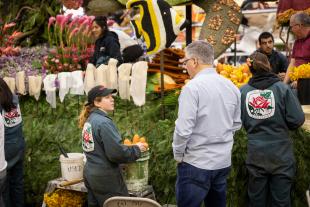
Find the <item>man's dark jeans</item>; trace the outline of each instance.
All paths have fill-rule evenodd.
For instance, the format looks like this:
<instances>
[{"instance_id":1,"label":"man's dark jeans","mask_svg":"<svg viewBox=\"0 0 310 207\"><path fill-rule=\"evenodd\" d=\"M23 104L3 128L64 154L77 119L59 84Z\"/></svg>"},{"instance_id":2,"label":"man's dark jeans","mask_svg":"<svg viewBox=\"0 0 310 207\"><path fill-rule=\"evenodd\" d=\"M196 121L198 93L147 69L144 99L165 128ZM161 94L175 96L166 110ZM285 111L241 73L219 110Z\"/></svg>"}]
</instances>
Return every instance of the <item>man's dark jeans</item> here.
<instances>
[{"instance_id":1,"label":"man's dark jeans","mask_svg":"<svg viewBox=\"0 0 310 207\"><path fill-rule=\"evenodd\" d=\"M177 171L176 193L177 205L179 207L200 207L203 201L206 207L226 207L226 179L230 171L230 167L225 168L217 170L208 170L200 169L189 164L184 162L178 164Z\"/></svg>"}]
</instances>

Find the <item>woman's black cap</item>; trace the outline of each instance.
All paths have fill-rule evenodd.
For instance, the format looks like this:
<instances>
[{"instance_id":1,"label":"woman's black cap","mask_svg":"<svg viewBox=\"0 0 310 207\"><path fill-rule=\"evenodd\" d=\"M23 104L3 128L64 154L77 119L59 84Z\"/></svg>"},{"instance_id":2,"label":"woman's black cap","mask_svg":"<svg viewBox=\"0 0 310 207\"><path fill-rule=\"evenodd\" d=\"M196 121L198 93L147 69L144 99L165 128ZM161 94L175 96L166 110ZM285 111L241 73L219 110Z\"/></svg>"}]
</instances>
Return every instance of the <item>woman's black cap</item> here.
<instances>
[{"instance_id":1,"label":"woman's black cap","mask_svg":"<svg viewBox=\"0 0 310 207\"><path fill-rule=\"evenodd\" d=\"M118 91L115 89L111 89L107 88L102 85L98 85L91 89L88 93L88 102L84 105L86 106L92 104L93 104L94 101L96 97L103 97L113 93L115 93Z\"/></svg>"}]
</instances>

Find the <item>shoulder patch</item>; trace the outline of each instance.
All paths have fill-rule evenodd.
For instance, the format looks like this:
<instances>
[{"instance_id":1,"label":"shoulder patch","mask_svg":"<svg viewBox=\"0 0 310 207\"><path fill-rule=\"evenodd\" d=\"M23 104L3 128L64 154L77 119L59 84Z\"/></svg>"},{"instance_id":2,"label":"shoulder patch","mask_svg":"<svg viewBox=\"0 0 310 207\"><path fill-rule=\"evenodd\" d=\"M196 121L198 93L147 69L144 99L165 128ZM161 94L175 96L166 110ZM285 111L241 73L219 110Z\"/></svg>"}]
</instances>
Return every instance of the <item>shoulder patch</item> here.
<instances>
[{"instance_id":1,"label":"shoulder patch","mask_svg":"<svg viewBox=\"0 0 310 207\"><path fill-rule=\"evenodd\" d=\"M246 96L246 102L245 102L248 115L253 118L256 119L265 119L269 118L273 116L275 111L275 101L273 91L269 90L254 90L249 92L248 92Z\"/></svg>"},{"instance_id":2,"label":"shoulder patch","mask_svg":"<svg viewBox=\"0 0 310 207\"><path fill-rule=\"evenodd\" d=\"M90 123L86 122L84 125L82 132L82 145L83 151L88 152L94 151L94 141L92 133L92 127Z\"/></svg>"},{"instance_id":3,"label":"shoulder patch","mask_svg":"<svg viewBox=\"0 0 310 207\"><path fill-rule=\"evenodd\" d=\"M16 109L13 109L9 112L5 112L7 111L2 110L2 114L4 122L4 125L9 128L14 127L18 125L22 122L22 118L20 109L19 104Z\"/></svg>"}]
</instances>

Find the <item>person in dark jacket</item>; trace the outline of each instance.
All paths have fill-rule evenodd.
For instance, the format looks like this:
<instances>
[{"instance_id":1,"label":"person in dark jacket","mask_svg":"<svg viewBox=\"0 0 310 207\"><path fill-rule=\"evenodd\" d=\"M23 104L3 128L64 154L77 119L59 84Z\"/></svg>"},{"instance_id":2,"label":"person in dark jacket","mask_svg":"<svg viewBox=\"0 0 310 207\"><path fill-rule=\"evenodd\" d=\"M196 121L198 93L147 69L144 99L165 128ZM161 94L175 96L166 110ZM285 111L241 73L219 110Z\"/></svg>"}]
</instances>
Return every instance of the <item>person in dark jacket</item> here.
<instances>
[{"instance_id":1,"label":"person in dark jacket","mask_svg":"<svg viewBox=\"0 0 310 207\"><path fill-rule=\"evenodd\" d=\"M84 169L84 181L88 191L88 207L102 207L104 202L109 198L115 196L128 196L128 191L123 179L119 165L119 164L133 162L141 156L141 151L145 151L146 149L142 143L130 146L123 145L121 137L115 125L106 113L114 110L114 100L111 94L116 92L116 90L105 88L102 84L91 89L88 93L88 101L80 115L79 125L82 129L82 147L87 159Z\"/></svg>"},{"instance_id":2,"label":"person in dark jacket","mask_svg":"<svg viewBox=\"0 0 310 207\"><path fill-rule=\"evenodd\" d=\"M246 166L249 174L248 193L250 205L248 206L255 207L278 206L287 207L291 206L290 195L291 191L291 187L295 173L295 158L294 160L292 141L289 136L289 130L294 130L301 126L305 121L305 117L299 102L292 92L289 86L281 82L279 78L272 72L267 56L259 52L255 52L248 58L248 63L253 76L247 84L241 88L241 116L243 125L247 133L248 143L248 149L246 161Z\"/></svg>"},{"instance_id":3,"label":"person in dark jacket","mask_svg":"<svg viewBox=\"0 0 310 207\"><path fill-rule=\"evenodd\" d=\"M275 50L274 49L274 38L272 34L268 32L265 32L261 33L258 39L260 48L256 51L263 53L268 57L272 71L273 72L278 75L281 80L285 80L284 79L288 65L288 61L286 57L281 53Z\"/></svg>"},{"instance_id":4,"label":"person in dark jacket","mask_svg":"<svg viewBox=\"0 0 310 207\"><path fill-rule=\"evenodd\" d=\"M94 64L97 67L101 65L102 64L108 64L109 58L113 58L118 60L118 64L121 64L123 62L121 53L120 49L120 45L119 41L118 36L115 32L109 31L107 23L107 18L103 16L97 16L94 20L92 26L92 33L97 39L95 43L95 50L93 55L90 61L90 63Z\"/></svg>"},{"instance_id":5,"label":"person in dark jacket","mask_svg":"<svg viewBox=\"0 0 310 207\"><path fill-rule=\"evenodd\" d=\"M5 146L4 144L5 152L5 158L7 162L7 175L5 185L4 194L3 192L4 202L6 207L24 207L24 179L23 174L24 170L23 163L24 159L25 143L22 128L22 118L17 96L12 94L12 93L5 81L0 77L0 112L3 117L5 129Z\"/></svg>"},{"instance_id":6,"label":"person in dark jacket","mask_svg":"<svg viewBox=\"0 0 310 207\"><path fill-rule=\"evenodd\" d=\"M4 206L3 195L2 197L5 184L6 178L6 171L7 163L5 159L4 142L4 125L3 118L0 112L0 206Z\"/></svg>"}]
</instances>

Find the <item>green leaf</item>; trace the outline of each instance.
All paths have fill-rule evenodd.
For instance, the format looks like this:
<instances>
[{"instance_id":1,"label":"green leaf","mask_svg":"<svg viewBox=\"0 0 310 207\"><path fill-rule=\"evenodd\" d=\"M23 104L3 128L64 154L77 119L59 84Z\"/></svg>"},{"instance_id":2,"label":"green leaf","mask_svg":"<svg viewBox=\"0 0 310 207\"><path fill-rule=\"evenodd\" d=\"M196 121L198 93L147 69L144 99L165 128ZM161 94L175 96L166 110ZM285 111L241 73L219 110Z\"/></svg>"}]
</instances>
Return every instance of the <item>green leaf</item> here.
<instances>
[{"instance_id":1,"label":"green leaf","mask_svg":"<svg viewBox=\"0 0 310 207\"><path fill-rule=\"evenodd\" d=\"M50 17L51 16L56 16L56 12L54 12L54 10L49 6L45 5L45 8L46 10Z\"/></svg>"}]
</instances>

